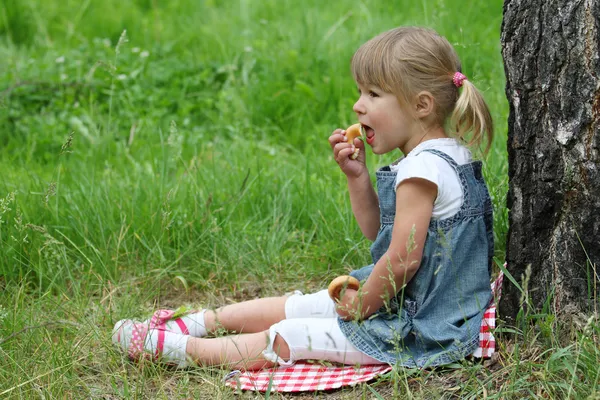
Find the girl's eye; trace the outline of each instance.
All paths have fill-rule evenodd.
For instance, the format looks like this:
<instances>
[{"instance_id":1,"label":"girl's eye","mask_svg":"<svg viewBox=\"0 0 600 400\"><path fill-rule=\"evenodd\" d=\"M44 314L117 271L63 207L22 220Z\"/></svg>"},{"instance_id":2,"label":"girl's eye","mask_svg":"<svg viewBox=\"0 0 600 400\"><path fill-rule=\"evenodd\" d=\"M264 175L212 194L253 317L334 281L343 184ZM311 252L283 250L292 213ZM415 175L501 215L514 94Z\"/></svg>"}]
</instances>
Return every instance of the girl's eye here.
<instances>
[{"instance_id":1,"label":"girl's eye","mask_svg":"<svg viewBox=\"0 0 600 400\"><path fill-rule=\"evenodd\" d=\"M379 94L372 90L369 90L364 92L367 95L372 98L379 97ZM357 88L358 94L359 96L363 94L363 92L360 88Z\"/></svg>"}]
</instances>

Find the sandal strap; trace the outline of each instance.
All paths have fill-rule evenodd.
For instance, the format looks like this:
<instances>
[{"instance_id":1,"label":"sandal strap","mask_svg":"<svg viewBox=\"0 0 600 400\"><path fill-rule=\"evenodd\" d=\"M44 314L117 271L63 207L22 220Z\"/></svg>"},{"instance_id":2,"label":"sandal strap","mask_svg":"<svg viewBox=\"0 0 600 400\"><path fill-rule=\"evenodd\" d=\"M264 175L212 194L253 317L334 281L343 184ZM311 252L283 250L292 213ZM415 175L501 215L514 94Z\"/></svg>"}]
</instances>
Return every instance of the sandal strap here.
<instances>
[{"instance_id":1,"label":"sandal strap","mask_svg":"<svg viewBox=\"0 0 600 400\"><path fill-rule=\"evenodd\" d=\"M165 331L163 330L158 330L158 337L156 349L155 353L154 358L155 361L159 359L163 353L165 337Z\"/></svg>"},{"instance_id":2,"label":"sandal strap","mask_svg":"<svg viewBox=\"0 0 600 400\"><path fill-rule=\"evenodd\" d=\"M178 325L181 330L182 334L187 335L189 335L189 331L187 326L180 317L179 319L175 319L175 321Z\"/></svg>"},{"instance_id":3,"label":"sandal strap","mask_svg":"<svg viewBox=\"0 0 600 400\"><path fill-rule=\"evenodd\" d=\"M172 319L178 325L183 335L189 335L189 330L187 326L184 321L180 318L181 314L176 318L175 318L176 311L172 310L162 309L158 309L152 316L149 323L149 328L154 329L165 330L166 328L165 324ZM198 312L195 310L191 310L187 312L189 313Z\"/></svg>"},{"instance_id":4,"label":"sandal strap","mask_svg":"<svg viewBox=\"0 0 600 400\"><path fill-rule=\"evenodd\" d=\"M175 314L173 310L161 309L155 312L152 316L150 320L149 325L150 329L160 328L164 328L165 323L172 319Z\"/></svg>"}]
</instances>

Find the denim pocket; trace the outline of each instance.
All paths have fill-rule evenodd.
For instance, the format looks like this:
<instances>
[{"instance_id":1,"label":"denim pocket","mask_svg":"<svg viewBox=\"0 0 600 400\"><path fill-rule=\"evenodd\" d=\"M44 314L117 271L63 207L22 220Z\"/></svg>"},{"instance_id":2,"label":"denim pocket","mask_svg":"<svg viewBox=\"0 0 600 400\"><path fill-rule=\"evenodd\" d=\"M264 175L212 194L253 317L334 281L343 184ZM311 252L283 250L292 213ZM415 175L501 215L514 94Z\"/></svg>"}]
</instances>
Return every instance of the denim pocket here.
<instances>
[{"instance_id":1,"label":"denim pocket","mask_svg":"<svg viewBox=\"0 0 600 400\"><path fill-rule=\"evenodd\" d=\"M373 338L378 338L389 345L385 350L387 352L394 351L394 344L402 343L412 329L412 318L408 316L406 310L402 310L396 314L384 313L378 313L364 322L364 328L367 334Z\"/></svg>"}]
</instances>

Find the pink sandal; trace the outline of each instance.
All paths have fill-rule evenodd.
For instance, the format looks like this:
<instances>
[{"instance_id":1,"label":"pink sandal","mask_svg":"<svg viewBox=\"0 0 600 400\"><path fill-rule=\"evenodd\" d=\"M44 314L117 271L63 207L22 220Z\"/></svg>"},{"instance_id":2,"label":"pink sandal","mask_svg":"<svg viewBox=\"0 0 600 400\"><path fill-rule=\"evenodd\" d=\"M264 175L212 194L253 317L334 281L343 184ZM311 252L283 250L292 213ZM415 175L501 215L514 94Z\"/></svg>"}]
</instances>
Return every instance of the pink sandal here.
<instances>
[{"instance_id":1,"label":"pink sandal","mask_svg":"<svg viewBox=\"0 0 600 400\"><path fill-rule=\"evenodd\" d=\"M148 359L155 361L161 358L164 347L164 341L166 328L165 323L173 318L174 312L169 310L159 310L153 314L148 323L144 322L138 322L131 320L121 320L117 322L113 331L113 341L122 348L127 350L129 358L133 361L138 361L141 359ZM144 349L144 342L150 329L156 329L158 333L158 337L156 349L153 355ZM182 333L187 334L187 328L183 323ZM129 344L127 344L127 338L129 338ZM181 328L182 325L178 324Z\"/></svg>"},{"instance_id":2,"label":"pink sandal","mask_svg":"<svg viewBox=\"0 0 600 400\"><path fill-rule=\"evenodd\" d=\"M142 359L157 361L162 358L165 344L165 336L166 332L181 335L188 335L189 331L187 326L180 317L185 314L178 310L157 310L148 321L140 322L132 320L126 319L118 321L115 325L112 336L112 341L122 349L127 351L128 357L133 361L138 361ZM156 348L153 354L144 348L146 337L150 330L155 330L157 334L157 339ZM171 331L167 328L166 323L173 319L182 332ZM184 366L183 362L179 362L177 366Z\"/></svg>"},{"instance_id":3,"label":"pink sandal","mask_svg":"<svg viewBox=\"0 0 600 400\"><path fill-rule=\"evenodd\" d=\"M115 325L113 330L112 341L121 348L126 351L130 360L137 361L144 359L156 361L161 357L164 346L164 331L158 331L159 335L155 353L151 354L144 349L144 343L149 329L154 329L146 323L129 320L120 320Z\"/></svg>"}]
</instances>

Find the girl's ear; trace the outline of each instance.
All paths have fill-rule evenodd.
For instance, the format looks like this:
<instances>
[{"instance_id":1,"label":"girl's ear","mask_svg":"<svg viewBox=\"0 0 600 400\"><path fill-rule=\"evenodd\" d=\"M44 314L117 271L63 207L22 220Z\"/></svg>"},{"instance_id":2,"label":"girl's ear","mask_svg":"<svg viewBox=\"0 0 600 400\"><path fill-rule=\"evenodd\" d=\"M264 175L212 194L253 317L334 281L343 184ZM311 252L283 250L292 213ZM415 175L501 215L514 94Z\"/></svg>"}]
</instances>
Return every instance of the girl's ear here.
<instances>
[{"instance_id":1,"label":"girl's ear","mask_svg":"<svg viewBox=\"0 0 600 400\"><path fill-rule=\"evenodd\" d=\"M415 109L416 117L421 119L426 118L431 115L434 111L435 103L434 99L431 93L427 91L422 91L416 95Z\"/></svg>"}]
</instances>

